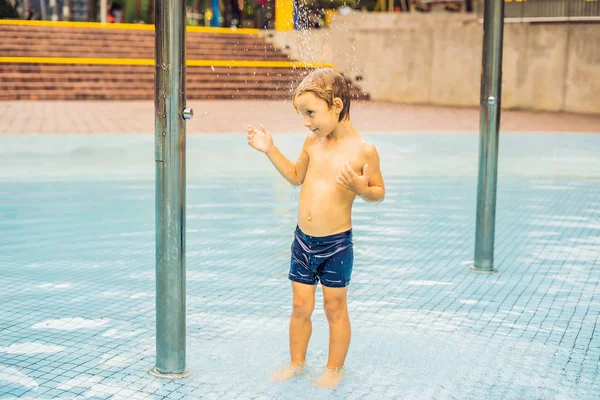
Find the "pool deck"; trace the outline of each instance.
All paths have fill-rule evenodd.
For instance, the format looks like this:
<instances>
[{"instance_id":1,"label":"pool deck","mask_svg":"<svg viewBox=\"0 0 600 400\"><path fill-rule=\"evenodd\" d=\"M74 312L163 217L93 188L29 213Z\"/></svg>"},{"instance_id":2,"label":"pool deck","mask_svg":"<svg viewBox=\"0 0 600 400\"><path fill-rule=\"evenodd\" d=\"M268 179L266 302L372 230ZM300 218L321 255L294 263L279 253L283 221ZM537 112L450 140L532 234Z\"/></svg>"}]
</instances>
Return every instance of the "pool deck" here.
<instances>
[{"instance_id":1,"label":"pool deck","mask_svg":"<svg viewBox=\"0 0 600 400\"><path fill-rule=\"evenodd\" d=\"M100 133L150 133L154 131L154 104L150 101L116 102L88 101L22 101L8 102L0 102L0 134L73 133L81 134ZM360 132L396 133L407 132L479 132L479 109L440 107L361 101L352 104L351 113L354 124ZM196 117L187 124L187 132L191 134L202 133L243 133L248 124L258 125L262 124L277 133L304 133L300 117L295 112L290 102L282 101L189 101L187 105L193 108ZM600 115L503 110L501 116L501 132L600 132Z\"/></svg>"}]
</instances>

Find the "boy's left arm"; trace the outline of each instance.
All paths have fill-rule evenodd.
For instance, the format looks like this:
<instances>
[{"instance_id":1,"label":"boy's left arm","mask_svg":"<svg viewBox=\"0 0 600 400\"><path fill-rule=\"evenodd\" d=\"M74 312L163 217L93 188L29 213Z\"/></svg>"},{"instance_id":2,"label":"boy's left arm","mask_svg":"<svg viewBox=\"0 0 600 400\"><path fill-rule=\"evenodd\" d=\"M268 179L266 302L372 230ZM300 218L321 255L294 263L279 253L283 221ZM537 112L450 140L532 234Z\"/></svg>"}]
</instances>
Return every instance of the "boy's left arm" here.
<instances>
[{"instance_id":1,"label":"boy's left arm","mask_svg":"<svg viewBox=\"0 0 600 400\"><path fill-rule=\"evenodd\" d=\"M380 202L384 200L385 194L385 187L380 168L380 161L378 153L374 145L369 144L365 150L367 162L366 162L362 172L364 178L367 184L365 188L356 195L360 196L365 202Z\"/></svg>"}]
</instances>

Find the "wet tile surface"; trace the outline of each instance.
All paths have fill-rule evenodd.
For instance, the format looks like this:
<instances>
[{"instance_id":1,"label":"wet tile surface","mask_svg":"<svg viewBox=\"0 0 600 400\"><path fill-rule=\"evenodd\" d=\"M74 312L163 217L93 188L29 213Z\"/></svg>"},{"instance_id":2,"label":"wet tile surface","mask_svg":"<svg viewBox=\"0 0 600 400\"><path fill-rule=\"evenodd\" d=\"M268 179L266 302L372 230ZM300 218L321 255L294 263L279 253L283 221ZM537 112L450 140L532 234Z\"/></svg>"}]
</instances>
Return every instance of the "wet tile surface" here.
<instances>
[{"instance_id":1,"label":"wet tile surface","mask_svg":"<svg viewBox=\"0 0 600 400\"><path fill-rule=\"evenodd\" d=\"M287 361L287 327L291 306L291 292L287 274L298 193L280 178L265 157L248 148L243 135L189 137L187 157L187 362L192 377L174 381L157 379L147 373L155 363L154 161L152 136L31 136L7 135L2 137L0 176L0 274L3 284L0 313L0 398L73 399L292 399L299 398L540 399L591 399L599 397L600 319L600 160L600 135L525 135L501 137L496 230L496 275L469 273L473 258L477 173L477 135L368 135L378 147L387 188L386 202L376 206L357 201L354 208L355 265L348 298L353 331L345 381L333 392L314 389L310 383L327 362L328 329L318 289L306 376L283 384L273 384L266 375ZM275 137L284 154L295 159L304 138L298 134Z\"/></svg>"}]
</instances>

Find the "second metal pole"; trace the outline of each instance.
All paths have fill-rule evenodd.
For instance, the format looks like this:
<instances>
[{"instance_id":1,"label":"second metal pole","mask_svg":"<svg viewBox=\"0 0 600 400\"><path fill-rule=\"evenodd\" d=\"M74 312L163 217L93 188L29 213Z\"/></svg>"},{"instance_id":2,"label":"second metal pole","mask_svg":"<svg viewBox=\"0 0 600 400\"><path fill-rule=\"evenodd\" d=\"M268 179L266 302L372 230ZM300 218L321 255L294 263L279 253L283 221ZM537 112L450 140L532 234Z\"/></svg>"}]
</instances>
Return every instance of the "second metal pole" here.
<instances>
[{"instance_id":1,"label":"second metal pole","mask_svg":"<svg viewBox=\"0 0 600 400\"><path fill-rule=\"evenodd\" d=\"M499 126L500 120L503 35L504 13L504 0L486 0L484 7L484 26L480 110L480 137L476 227L474 271L479 272L496 272L493 265L494 257L494 246L498 153Z\"/></svg>"},{"instance_id":2,"label":"second metal pole","mask_svg":"<svg viewBox=\"0 0 600 400\"><path fill-rule=\"evenodd\" d=\"M157 375L170 378L186 376L186 306L185 295L186 283L185 279L186 265L185 261L186 181L186 128L185 119L191 118L191 110L185 109L185 0L163 0L157 2L155 9L155 150L156 172L156 366L152 372Z\"/></svg>"}]
</instances>

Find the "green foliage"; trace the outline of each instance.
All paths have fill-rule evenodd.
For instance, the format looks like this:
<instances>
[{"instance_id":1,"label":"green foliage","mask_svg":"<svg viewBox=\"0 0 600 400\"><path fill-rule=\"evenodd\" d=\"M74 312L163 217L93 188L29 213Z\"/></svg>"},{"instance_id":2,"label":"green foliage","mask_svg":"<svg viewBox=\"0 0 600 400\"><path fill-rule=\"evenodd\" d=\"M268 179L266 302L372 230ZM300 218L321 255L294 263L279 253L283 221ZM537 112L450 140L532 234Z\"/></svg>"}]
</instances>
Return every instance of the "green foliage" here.
<instances>
[{"instance_id":1,"label":"green foliage","mask_svg":"<svg viewBox=\"0 0 600 400\"><path fill-rule=\"evenodd\" d=\"M123 22L130 23L134 23L136 18L136 0L120 0L123 7ZM141 0L141 13L140 18L145 24L150 22L148 11L149 11L149 0Z\"/></svg>"},{"instance_id":2,"label":"green foliage","mask_svg":"<svg viewBox=\"0 0 600 400\"><path fill-rule=\"evenodd\" d=\"M18 19L19 17L18 13L17 12L8 1L9 0L0 0L0 19Z\"/></svg>"}]
</instances>

